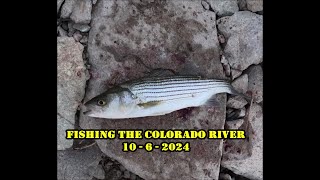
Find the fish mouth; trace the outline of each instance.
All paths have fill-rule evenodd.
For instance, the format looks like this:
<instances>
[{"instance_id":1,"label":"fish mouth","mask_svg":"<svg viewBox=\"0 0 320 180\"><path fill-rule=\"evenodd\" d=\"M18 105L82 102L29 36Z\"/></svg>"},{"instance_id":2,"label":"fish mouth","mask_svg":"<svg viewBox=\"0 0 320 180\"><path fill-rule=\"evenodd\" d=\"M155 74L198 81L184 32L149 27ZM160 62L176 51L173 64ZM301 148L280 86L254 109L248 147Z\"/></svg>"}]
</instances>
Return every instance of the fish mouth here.
<instances>
[{"instance_id":1,"label":"fish mouth","mask_svg":"<svg viewBox=\"0 0 320 180\"><path fill-rule=\"evenodd\" d=\"M86 115L90 115L88 114L92 111L90 110L86 110L88 111L84 111L83 114Z\"/></svg>"}]
</instances>

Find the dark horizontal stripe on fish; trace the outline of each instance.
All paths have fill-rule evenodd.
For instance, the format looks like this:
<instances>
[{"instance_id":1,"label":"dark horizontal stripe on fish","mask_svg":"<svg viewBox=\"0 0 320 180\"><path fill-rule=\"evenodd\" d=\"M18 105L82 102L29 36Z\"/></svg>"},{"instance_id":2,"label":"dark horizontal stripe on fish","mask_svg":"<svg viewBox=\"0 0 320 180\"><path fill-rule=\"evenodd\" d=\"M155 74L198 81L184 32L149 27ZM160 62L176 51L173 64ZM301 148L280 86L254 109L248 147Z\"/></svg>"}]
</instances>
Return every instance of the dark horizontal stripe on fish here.
<instances>
[{"instance_id":1,"label":"dark horizontal stripe on fish","mask_svg":"<svg viewBox=\"0 0 320 180\"><path fill-rule=\"evenodd\" d=\"M206 90L204 89L209 90L214 88L216 87L207 87L209 88L204 88L188 89L180 89L168 91L162 91L156 92L152 91L146 92L139 92L136 94L142 94L147 93L145 94L150 93L154 94L167 93L177 92L186 91L193 91L202 90ZM228 86L217 86L220 87L230 87Z\"/></svg>"},{"instance_id":2,"label":"dark horizontal stripe on fish","mask_svg":"<svg viewBox=\"0 0 320 180\"><path fill-rule=\"evenodd\" d=\"M144 83L155 83L164 82L181 81L205 81L222 82L226 82L225 80L213 79L208 79L197 77L165 77L161 78L148 78L142 79L139 81L133 82L132 85L138 85Z\"/></svg>"},{"instance_id":3,"label":"dark horizontal stripe on fish","mask_svg":"<svg viewBox=\"0 0 320 180\"><path fill-rule=\"evenodd\" d=\"M178 78L174 78L176 79L171 79L155 80L140 80L142 81L131 83L136 85L140 84L145 83L154 83L169 82L184 81L200 81L215 82L228 82L224 80L205 79L192 79Z\"/></svg>"},{"instance_id":4,"label":"dark horizontal stripe on fish","mask_svg":"<svg viewBox=\"0 0 320 180\"><path fill-rule=\"evenodd\" d=\"M155 93L155 94L159 94L159 95L153 96L143 96L146 98L158 98L172 96L176 96L188 94L192 94L204 92L208 92L208 90L204 91L200 91L192 92L187 92L178 94L174 94L160 95L160 94L160 93ZM228 86L218 86L220 87L209 88L212 89L222 87L230 87ZM140 94L145 94L143 93L147 94L146 92L142 93L137 93ZM166 93L164 92L160 92L162 93ZM176 92L178 91L173 91Z\"/></svg>"},{"instance_id":5,"label":"dark horizontal stripe on fish","mask_svg":"<svg viewBox=\"0 0 320 180\"><path fill-rule=\"evenodd\" d=\"M185 96L183 97L179 97L167 99L161 99L149 101L150 102L155 102L168 101L173 100L186 98L190 98L190 96ZM205 91L204 91L202 92L207 92ZM187 93L186 95L188 95Z\"/></svg>"},{"instance_id":6,"label":"dark horizontal stripe on fish","mask_svg":"<svg viewBox=\"0 0 320 180\"><path fill-rule=\"evenodd\" d=\"M183 83L167 84L161 85L163 84L150 84L143 86L133 87L132 89L136 91L143 90L149 90L156 89L154 90L163 89L169 89L176 88L191 87L189 86L196 87L203 87L205 86L210 87L224 84L227 85L226 83L222 82L223 83L217 82L202 82L200 83Z\"/></svg>"},{"instance_id":7,"label":"dark horizontal stripe on fish","mask_svg":"<svg viewBox=\"0 0 320 180\"><path fill-rule=\"evenodd\" d=\"M188 85L188 84L192 85L208 83L226 83L228 82L220 81L204 80L198 81L200 80L192 81L184 81L181 80L177 81L172 81L156 82L146 82L138 84L132 85L133 88L139 88L147 86L156 86L173 85L184 84Z\"/></svg>"},{"instance_id":8,"label":"dark horizontal stripe on fish","mask_svg":"<svg viewBox=\"0 0 320 180\"><path fill-rule=\"evenodd\" d=\"M187 93L177 94L162 96L145 96L145 98L155 99L159 99L161 100L151 100L154 101L162 101L167 100L169 99L160 99L162 98L170 97L175 96L189 95L202 93L204 92L208 92L206 91L198 91L200 92L191 93ZM179 97L182 98L188 98L186 97ZM178 98L172 98L175 99L180 99Z\"/></svg>"}]
</instances>

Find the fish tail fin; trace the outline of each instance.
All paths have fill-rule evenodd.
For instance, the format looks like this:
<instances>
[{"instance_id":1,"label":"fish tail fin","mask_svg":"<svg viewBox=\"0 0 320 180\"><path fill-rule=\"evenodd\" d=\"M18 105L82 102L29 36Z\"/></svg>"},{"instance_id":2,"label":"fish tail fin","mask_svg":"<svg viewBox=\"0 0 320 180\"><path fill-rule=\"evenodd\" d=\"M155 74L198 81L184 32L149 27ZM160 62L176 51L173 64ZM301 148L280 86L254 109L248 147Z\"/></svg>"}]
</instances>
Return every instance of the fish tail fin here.
<instances>
[{"instance_id":1,"label":"fish tail fin","mask_svg":"<svg viewBox=\"0 0 320 180\"><path fill-rule=\"evenodd\" d=\"M220 107L221 105L219 102L218 100L217 102L216 95L214 95L208 99L204 104L204 106L215 106Z\"/></svg>"},{"instance_id":2,"label":"fish tail fin","mask_svg":"<svg viewBox=\"0 0 320 180\"><path fill-rule=\"evenodd\" d=\"M230 94L236 96L240 96L246 99L247 102L251 102L252 99L253 98L245 94L241 93L234 89L235 88L230 85Z\"/></svg>"}]
</instances>

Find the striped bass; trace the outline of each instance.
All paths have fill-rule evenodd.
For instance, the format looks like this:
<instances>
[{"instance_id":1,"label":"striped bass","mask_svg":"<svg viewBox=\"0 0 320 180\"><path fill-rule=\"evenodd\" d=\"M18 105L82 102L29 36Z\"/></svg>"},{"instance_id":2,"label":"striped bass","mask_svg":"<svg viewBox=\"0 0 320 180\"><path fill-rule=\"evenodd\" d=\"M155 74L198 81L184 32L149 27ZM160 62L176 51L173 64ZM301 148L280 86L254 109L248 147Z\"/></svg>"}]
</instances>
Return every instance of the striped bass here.
<instances>
[{"instance_id":1,"label":"striped bass","mask_svg":"<svg viewBox=\"0 0 320 180\"><path fill-rule=\"evenodd\" d=\"M95 97L84 104L86 108L85 115L92 117L114 119L132 118L164 115L174 111L189 107L196 107L204 105L215 105L219 104L215 99L215 95L221 93L227 93L237 95L241 95L237 92L236 92L229 82L223 80L202 78L193 76L169 76L165 77L150 77L132 81L129 81L109 89L105 92Z\"/></svg>"}]
</instances>

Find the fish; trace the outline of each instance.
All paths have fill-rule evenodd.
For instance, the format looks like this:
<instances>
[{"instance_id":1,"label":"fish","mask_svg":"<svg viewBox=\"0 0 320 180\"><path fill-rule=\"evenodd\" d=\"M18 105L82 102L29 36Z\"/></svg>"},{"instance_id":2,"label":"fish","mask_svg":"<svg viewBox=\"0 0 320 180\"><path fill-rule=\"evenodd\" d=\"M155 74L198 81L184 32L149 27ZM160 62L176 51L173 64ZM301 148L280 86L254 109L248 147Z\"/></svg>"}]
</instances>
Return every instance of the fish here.
<instances>
[{"instance_id":1,"label":"fish","mask_svg":"<svg viewBox=\"0 0 320 180\"><path fill-rule=\"evenodd\" d=\"M84 104L86 110L83 114L90 117L112 119L119 119L134 118L165 115L178 110L190 107L197 107L206 105L215 106L219 106L220 104L216 99L216 95L222 93L245 96L234 89L230 83L225 80L205 78L198 76L186 76L172 75L170 76L157 76L145 77L140 79L128 81L113 87L107 90L103 93L93 98L85 103Z\"/></svg>"}]
</instances>

